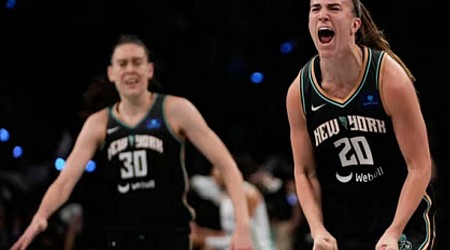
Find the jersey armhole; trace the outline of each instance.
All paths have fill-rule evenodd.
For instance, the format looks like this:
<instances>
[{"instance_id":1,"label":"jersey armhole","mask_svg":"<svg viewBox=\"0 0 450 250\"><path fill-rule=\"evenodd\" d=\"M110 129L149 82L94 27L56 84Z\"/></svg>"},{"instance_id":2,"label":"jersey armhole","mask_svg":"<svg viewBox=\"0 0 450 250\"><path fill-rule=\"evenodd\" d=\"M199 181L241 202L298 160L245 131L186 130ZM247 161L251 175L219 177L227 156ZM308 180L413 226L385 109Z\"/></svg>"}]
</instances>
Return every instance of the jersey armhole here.
<instances>
[{"instance_id":1,"label":"jersey armhole","mask_svg":"<svg viewBox=\"0 0 450 250\"><path fill-rule=\"evenodd\" d=\"M302 109L302 114L305 119L306 119L306 114L307 114L305 101L304 90L305 92L304 85L304 68L302 68L299 73L299 90L300 102Z\"/></svg>"},{"instance_id":2,"label":"jersey armhole","mask_svg":"<svg viewBox=\"0 0 450 250\"><path fill-rule=\"evenodd\" d=\"M383 86L383 77L385 61L386 57L386 53L385 52L381 52L379 56L379 59L376 66L376 76L375 74L376 80L376 87L378 91L380 96L380 100L383 108L386 114L389 116L389 111L385 105L384 99Z\"/></svg>"}]
</instances>

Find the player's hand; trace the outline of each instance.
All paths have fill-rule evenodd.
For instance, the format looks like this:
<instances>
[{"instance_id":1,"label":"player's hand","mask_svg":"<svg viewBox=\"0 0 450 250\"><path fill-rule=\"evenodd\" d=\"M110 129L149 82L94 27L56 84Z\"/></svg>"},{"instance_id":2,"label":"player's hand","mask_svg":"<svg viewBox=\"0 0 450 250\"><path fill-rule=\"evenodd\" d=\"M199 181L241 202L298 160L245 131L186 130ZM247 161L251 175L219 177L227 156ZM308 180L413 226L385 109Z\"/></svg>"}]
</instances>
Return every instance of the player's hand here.
<instances>
[{"instance_id":1,"label":"player's hand","mask_svg":"<svg viewBox=\"0 0 450 250\"><path fill-rule=\"evenodd\" d=\"M399 250L398 243L398 241L399 237L394 234L388 232L388 231L386 232L385 232L378 242L375 249L378 250Z\"/></svg>"},{"instance_id":2,"label":"player's hand","mask_svg":"<svg viewBox=\"0 0 450 250\"><path fill-rule=\"evenodd\" d=\"M31 243L36 236L47 228L48 224L47 220L45 218L33 217L32 221L25 231L17 241L11 246L10 250L25 250Z\"/></svg>"},{"instance_id":3,"label":"player's hand","mask_svg":"<svg viewBox=\"0 0 450 250\"><path fill-rule=\"evenodd\" d=\"M231 244L230 249L233 250L253 250L253 248L251 232L250 228L244 227L236 227L236 229L233 234L231 241Z\"/></svg>"},{"instance_id":4,"label":"player's hand","mask_svg":"<svg viewBox=\"0 0 450 250\"><path fill-rule=\"evenodd\" d=\"M337 242L336 240L328 231L324 230L314 235L314 239L313 250L338 250Z\"/></svg>"}]
</instances>

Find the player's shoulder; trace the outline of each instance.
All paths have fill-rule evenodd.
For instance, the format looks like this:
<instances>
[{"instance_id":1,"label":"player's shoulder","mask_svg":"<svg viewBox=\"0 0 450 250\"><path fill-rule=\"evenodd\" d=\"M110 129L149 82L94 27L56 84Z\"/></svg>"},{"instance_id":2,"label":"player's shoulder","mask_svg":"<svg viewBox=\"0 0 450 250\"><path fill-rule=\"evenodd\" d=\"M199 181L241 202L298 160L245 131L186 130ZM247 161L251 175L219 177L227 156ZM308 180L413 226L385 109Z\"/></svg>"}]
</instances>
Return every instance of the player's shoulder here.
<instances>
[{"instance_id":1,"label":"player's shoulder","mask_svg":"<svg viewBox=\"0 0 450 250\"><path fill-rule=\"evenodd\" d=\"M172 112L188 110L192 109L196 109L193 103L187 98L182 96L170 94L165 94L164 105L166 112Z\"/></svg>"},{"instance_id":2,"label":"player's shoulder","mask_svg":"<svg viewBox=\"0 0 450 250\"><path fill-rule=\"evenodd\" d=\"M402 89L406 86L411 85L412 81L408 75L406 71L402 66L392 55L386 54L382 65L382 73L380 77L380 84L385 88L395 88L389 90Z\"/></svg>"},{"instance_id":3,"label":"player's shoulder","mask_svg":"<svg viewBox=\"0 0 450 250\"><path fill-rule=\"evenodd\" d=\"M173 102L178 103L189 102L189 100L185 97L179 95L171 94L161 94L161 93L158 95L164 96L166 102Z\"/></svg>"},{"instance_id":4,"label":"player's shoulder","mask_svg":"<svg viewBox=\"0 0 450 250\"><path fill-rule=\"evenodd\" d=\"M107 107L95 112L88 116L85 122L87 124L99 124L106 123L108 118L109 112L109 107L108 109Z\"/></svg>"}]
</instances>

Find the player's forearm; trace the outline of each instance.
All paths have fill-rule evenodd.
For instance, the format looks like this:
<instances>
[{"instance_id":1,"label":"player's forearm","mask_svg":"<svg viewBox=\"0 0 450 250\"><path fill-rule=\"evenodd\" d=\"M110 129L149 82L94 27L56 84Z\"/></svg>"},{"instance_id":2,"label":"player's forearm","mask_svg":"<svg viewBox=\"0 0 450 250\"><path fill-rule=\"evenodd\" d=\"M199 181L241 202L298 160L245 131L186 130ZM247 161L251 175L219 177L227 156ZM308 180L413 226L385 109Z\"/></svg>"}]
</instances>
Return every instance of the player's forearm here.
<instances>
[{"instance_id":1,"label":"player's forearm","mask_svg":"<svg viewBox=\"0 0 450 250\"><path fill-rule=\"evenodd\" d=\"M73 187L64 184L57 181L51 184L51 185L45 194L37 211L34 216L47 219L63 204L67 201L73 188Z\"/></svg>"},{"instance_id":2,"label":"player's forearm","mask_svg":"<svg viewBox=\"0 0 450 250\"><path fill-rule=\"evenodd\" d=\"M302 174L298 174L300 175L296 175L296 186L298 198L302 209L306 219L307 219L312 235L314 236L316 231L324 229L323 221L323 217L321 203L321 198L320 194L321 192L320 185L316 177L308 177Z\"/></svg>"},{"instance_id":3,"label":"player's forearm","mask_svg":"<svg viewBox=\"0 0 450 250\"><path fill-rule=\"evenodd\" d=\"M400 194L399 200L396 213L390 228L391 231L394 231L400 235L403 231L410 218L417 208L424 196L431 177L431 172L426 169L410 169Z\"/></svg>"},{"instance_id":4,"label":"player's forearm","mask_svg":"<svg viewBox=\"0 0 450 250\"><path fill-rule=\"evenodd\" d=\"M240 171L236 168L231 168L224 171L224 180L226 185L227 191L229 194L234 206L235 215L236 227L248 228L250 224L248 204L247 205L245 194L243 177Z\"/></svg>"},{"instance_id":5,"label":"player's forearm","mask_svg":"<svg viewBox=\"0 0 450 250\"><path fill-rule=\"evenodd\" d=\"M234 205L235 214L236 226L240 227L241 226L245 228L246 228L250 225L249 212L248 205L246 201L243 188L243 184L239 184L239 182L237 182L237 183L228 187L228 191Z\"/></svg>"}]
</instances>

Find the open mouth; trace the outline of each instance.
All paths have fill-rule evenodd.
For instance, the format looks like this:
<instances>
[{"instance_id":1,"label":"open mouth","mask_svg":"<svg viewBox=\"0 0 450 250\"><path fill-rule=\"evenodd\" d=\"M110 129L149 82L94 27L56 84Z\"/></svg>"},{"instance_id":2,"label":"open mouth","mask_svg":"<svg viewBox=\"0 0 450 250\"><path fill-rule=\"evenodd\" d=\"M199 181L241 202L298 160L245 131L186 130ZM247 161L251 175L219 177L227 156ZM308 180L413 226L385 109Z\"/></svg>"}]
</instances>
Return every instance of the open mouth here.
<instances>
[{"instance_id":1,"label":"open mouth","mask_svg":"<svg viewBox=\"0 0 450 250\"><path fill-rule=\"evenodd\" d=\"M335 33L332 29L323 27L325 28L320 28L318 32L319 41L324 44L330 43L333 38Z\"/></svg>"}]
</instances>

